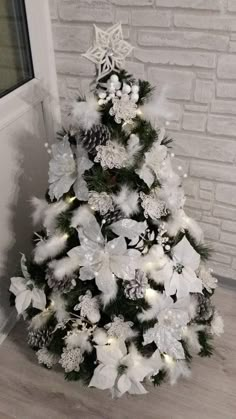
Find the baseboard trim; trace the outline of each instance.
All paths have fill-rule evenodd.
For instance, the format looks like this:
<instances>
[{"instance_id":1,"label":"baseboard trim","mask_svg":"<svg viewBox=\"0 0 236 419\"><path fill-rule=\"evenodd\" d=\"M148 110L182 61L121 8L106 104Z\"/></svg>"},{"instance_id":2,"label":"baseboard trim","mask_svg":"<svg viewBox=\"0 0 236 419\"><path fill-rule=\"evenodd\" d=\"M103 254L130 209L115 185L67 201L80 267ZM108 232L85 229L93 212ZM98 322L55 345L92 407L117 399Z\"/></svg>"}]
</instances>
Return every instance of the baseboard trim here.
<instances>
[{"instance_id":1,"label":"baseboard trim","mask_svg":"<svg viewBox=\"0 0 236 419\"><path fill-rule=\"evenodd\" d=\"M232 279L233 278L228 278L217 275L214 275L217 277L219 285L220 286L224 288L230 289L236 291L236 280Z\"/></svg>"},{"instance_id":2,"label":"baseboard trim","mask_svg":"<svg viewBox=\"0 0 236 419\"><path fill-rule=\"evenodd\" d=\"M2 344L11 331L12 329L15 325L17 321L17 314L15 309L13 309L10 314L8 318L1 328L0 331L0 345Z\"/></svg>"}]
</instances>

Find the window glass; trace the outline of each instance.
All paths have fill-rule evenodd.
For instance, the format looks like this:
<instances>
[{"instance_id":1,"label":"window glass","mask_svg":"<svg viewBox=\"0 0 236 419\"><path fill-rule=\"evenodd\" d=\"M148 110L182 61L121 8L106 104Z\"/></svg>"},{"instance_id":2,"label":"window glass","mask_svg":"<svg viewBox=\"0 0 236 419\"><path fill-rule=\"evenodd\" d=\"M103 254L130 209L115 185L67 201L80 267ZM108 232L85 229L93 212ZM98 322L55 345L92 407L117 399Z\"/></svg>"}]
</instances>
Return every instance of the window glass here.
<instances>
[{"instance_id":1,"label":"window glass","mask_svg":"<svg viewBox=\"0 0 236 419\"><path fill-rule=\"evenodd\" d=\"M33 78L33 70L30 46L24 0L0 0L0 97L1 97Z\"/></svg>"}]
</instances>

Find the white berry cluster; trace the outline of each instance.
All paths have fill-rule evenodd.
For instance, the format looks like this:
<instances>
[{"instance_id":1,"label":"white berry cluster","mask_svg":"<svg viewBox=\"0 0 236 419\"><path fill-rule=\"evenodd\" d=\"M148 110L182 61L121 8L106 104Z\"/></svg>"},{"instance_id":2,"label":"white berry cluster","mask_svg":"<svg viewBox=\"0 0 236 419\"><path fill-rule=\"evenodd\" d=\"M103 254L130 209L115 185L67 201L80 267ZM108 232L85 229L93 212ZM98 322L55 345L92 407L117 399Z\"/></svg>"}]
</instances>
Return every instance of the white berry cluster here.
<instances>
[{"instance_id":1,"label":"white berry cluster","mask_svg":"<svg viewBox=\"0 0 236 419\"><path fill-rule=\"evenodd\" d=\"M103 105L115 98L115 97L120 98L125 95L134 103L136 103L139 99L139 86L135 84L131 86L129 84L120 82L118 76L115 74L113 74L108 81L106 87L106 91L102 90L98 92L98 96L99 98L98 103L99 105Z\"/></svg>"}]
</instances>

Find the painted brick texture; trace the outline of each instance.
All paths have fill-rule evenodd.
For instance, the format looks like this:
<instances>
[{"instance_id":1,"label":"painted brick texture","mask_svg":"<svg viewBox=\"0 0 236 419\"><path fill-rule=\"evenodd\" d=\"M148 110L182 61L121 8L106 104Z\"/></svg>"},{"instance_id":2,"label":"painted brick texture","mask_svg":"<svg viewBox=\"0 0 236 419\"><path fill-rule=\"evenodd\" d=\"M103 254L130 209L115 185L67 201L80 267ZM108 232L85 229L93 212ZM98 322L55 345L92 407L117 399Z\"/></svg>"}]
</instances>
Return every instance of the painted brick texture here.
<instances>
[{"instance_id":1,"label":"painted brick texture","mask_svg":"<svg viewBox=\"0 0 236 419\"><path fill-rule=\"evenodd\" d=\"M49 0L51 12L60 97L63 116L68 112L70 102L78 94L87 90L94 74L94 66L80 55L91 45L93 38L93 22L105 28L119 21L123 24L124 37L135 47L131 56L127 61L126 68L138 78L145 78L158 87L168 86L168 96L173 118L169 126L171 136L175 139L176 167L181 166L189 176L184 182L187 197L186 212L200 222L208 242L212 244L216 252L210 264L219 275L236 279L236 0Z\"/></svg>"}]
</instances>

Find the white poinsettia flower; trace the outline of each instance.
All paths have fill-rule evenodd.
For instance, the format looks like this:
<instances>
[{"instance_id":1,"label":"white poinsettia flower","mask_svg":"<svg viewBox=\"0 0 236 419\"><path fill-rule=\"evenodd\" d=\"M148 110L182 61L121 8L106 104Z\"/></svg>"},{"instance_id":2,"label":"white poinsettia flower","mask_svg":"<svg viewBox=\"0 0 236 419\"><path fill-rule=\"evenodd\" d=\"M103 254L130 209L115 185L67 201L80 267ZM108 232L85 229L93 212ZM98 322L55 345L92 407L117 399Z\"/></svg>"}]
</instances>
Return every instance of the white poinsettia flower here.
<instances>
[{"instance_id":1,"label":"white poinsettia flower","mask_svg":"<svg viewBox=\"0 0 236 419\"><path fill-rule=\"evenodd\" d=\"M52 158L49 164L49 194L52 201L55 197L57 200L61 198L63 194L68 192L76 179L76 165L70 145L68 139L64 137L63 141L62 141L52 146Z\"/></svg>"},{"instance_id":2,"label":"white poinsettia flower","mask_svg":"<svg viewBox=\"0 0 236 419\"><path fill-rule=\"evenodd\" d=\"M174 328L166 326L167 325L157 323L154 327L147 329L143 336L144 340L143 345L146 345L154 342L161 353L164 353L176 359L184 359L185 357L184 350L182 345L180 341L182 337L181 330L180 328Z\"/></svg>"},{"instance_id":3,"label":"white poinsettia flower","mask_svg":"<svg viewBox=\"0 0 236 419\"><path fill-rule=\"evenodd\" d=\"M33 307L43 311L46 305L46 298L45 294L43 290L36 287L31 279L26 266L26 260L25 255L22 255L21 262L21 269L24 277L15 277L11 278L11 284L9 289L16 297L15 304L18 314L23 314L26 309L32 304Z\"/></svg>"},{"instance_id":4,"label":"white poinsettia flower","mask_svg":"<svg viewBox=\"0 0 236 419\"><path fill-rule=\"evenodd\" d=\"M121 341L116 340L111 345L97 346L97 358L100 363L98 367L95 369L94 374L90 383L89 386L93 386L102 389L111 389L115 396L120 397L126 392L133 394L144 394L147 392L141 383L146 376L153 372L153 367L140 355L135 347L132 345L128 354L125 344Z\"/></svg>"},{"instance_id":5,"label":"white poinsettia flower","mask_svg":"<svg viewBox=\"0 0 236 419\"><path fill-rule=\"evenodd\" d=\"M146 293L145 298L148 303L150 307L138 315L139 321L147 321L156 318L159 323L167 326L177 328L186 326L191 319L190 310L191 301L189 296L179 299L175 303L172 298L164 293L160 293L150 288L145 291Z\"/></svg>"},{"instance_id":6,"label":"white poinsettia flower","mask_svg":"<svg viewBox=\"0 0 236 419\"><path fill-rule=\"evenodd\" d=\"M158 176L160 171L161 170L162 170L165 164L165 161L168 155L168 151L166 147L162 145L159 144L159 142L155 142L151 149L149 151L145 153L144 158L144 162L142 166L138 169L137 168L136 172L143 181L150 187Z\"/></svg>"},{"instance_id":7,"label":"white poinsettia flower","mask_svg":"<svg viewBox=\"0 0 236 419\"><path fill-rule=\"evenodd\" d=\"M200 263L200 256L194 249L184 235L182 240L172 249L172 260L162 253L160 256L160 268L158 268L158 260L156 270L155 267L155 261L152 262L152 257L150 257L150 265L151 267L153 262L153 267L151 271L152 277L155 281L164 283L166 295L169 296L176 294L178 299L183 298L194 292L197 293L202 293L202 281L197 276L195 272L198 268Z\"/></svg>"},{"instance_id":8,"label":"white poinsettia flower","mask_svg":"<svg viewBox=\"0 0 236 419\"><path fill-rule=\"evenodd\" d=\"M56 199L60 199L64 194L68 192L73 184L75 194L78 199L84 201L88 200L88 190L87 185L83 177L84 172L92 167L94 163L89 160L87 151L79 144L75 150L77 157L74 157L70 144L67 138L65 137L62 142L52 145L52 158L49 164L49 193L51 200Z\"/></svg>"},{"instance_id":9,"label":"white poinsettia flower","mask_svg":"<svg viewBox=\"0 0 236 419\"><path fill-rule=\"evenodd\" d=\"M155 342L159 351L165 353L178 359L182 359L185 357L182 345L180 341L182 337L183 330L191 319L189 311L190 301L190 296L178 300L174 303L173 298L157 292L152 289L146 290L146 299L151 307L148 310L144 311L138 317L140 321L146 321L155 318L159 321L155 326L147 330L144 334L144 345Z\"/></svg>"},{"instance_id":10,"label":"white poinsettia flower","mask_svg":"<svg viewBox=\"0 0 236 419\"><path fill-rule=\"evenodd\" d=\"M80 272L80 280L90 280L95 278L96 284L99 289L108 300L114 298L117 292L116 277L125 280L130 280L135 278L135 271L139 265L140 257L140 252L132 249L127 249L127 245L125 240L123 237L119 237L108 242L106 242L101 232L101 229L94 216L90 214L90 220L84 228L78 228L81 245L72 249L68 254L70 257L75 258L81 267Z\"/></svg>"}]
</instances>

